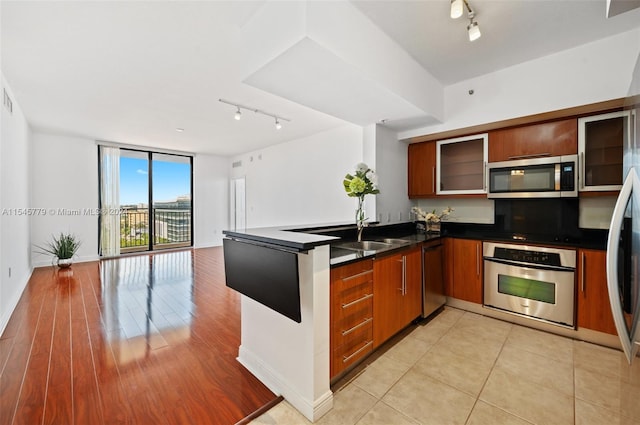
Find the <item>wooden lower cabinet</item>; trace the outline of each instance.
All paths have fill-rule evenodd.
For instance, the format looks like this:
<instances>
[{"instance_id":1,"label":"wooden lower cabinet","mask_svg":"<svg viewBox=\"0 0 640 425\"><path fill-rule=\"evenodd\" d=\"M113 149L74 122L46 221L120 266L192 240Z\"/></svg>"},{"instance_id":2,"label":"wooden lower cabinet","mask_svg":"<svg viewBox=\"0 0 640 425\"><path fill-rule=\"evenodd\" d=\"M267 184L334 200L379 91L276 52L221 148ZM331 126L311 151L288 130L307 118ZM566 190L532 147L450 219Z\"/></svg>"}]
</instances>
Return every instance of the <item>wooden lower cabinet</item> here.
<instances>
[{"instance_id":1,"label":"wooden lower cabinet","mask_svg":"<svg viewBox=\"0 0 640 425\"><path fill-rule=\"evenodd\" d=\"M330 303L330 349L331 353L330 366L330 374L331 378L338 375L371 352L373 348L373 260L365 260L335 268L331 270Z\"/></svg>"},{"instance_id":2,"label":"wooden lower cabinet","mask_svg":"<svg viewBox=\"0 0 640 425\"><path fill-rule=\"evenodd\" d=\"M451 279L448 283L449 288L449 295L455 298L479 304L483 304L483 268L482 241L465 239L452 238L449 242L450 244L448 251L445 243L445 253L450 255L448 270Z\"/></svg>"},{"instance_id":3,"label":"wooden lower cabinet","mask_svg":"<svg viewBox=\"0 0 640 425\"><path fill-rule=\"evenodd\" d=\"M396 254L394 254L374 260L374 291L373 304L375 321L373 339L375 349L409 324L421 314L422 304L422 280L421 247L404 250Z\"/></svg>"},{"instance_id":4,"label":"wooden lower cabinet","mask_svg":"<svg viewBox=\"0 0 640 425\"><path fill-rule=\"evenodd\" d=\"M611 310L608 293L606 271L606 251L582 249L578 249L578 253L577 276L578 274L577 295L577 324L578 328L584 328L616 335L617 334L614 321Z\"/></svg>"}]
</instances>

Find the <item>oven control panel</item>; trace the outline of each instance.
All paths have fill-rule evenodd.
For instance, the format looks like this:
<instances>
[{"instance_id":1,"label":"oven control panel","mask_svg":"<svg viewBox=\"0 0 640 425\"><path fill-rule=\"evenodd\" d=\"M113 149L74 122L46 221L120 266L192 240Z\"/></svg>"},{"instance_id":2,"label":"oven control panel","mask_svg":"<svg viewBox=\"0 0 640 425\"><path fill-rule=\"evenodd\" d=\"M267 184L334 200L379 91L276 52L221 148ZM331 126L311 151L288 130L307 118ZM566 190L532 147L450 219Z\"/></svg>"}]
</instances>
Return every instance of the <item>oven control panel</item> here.
<instances>
[{"instance_id":1,"label":"oven control panel","mask_svg":"<svg viewBox=\"0 0 640 425\"><path fill-rule=\"evenodd\" d=\"M495 247L493 258L502 259L527 263L557 266L562 266L561 261L560 254L556 253L531 250L525 250L500 247Z\"/></svg>"}]
</instances>

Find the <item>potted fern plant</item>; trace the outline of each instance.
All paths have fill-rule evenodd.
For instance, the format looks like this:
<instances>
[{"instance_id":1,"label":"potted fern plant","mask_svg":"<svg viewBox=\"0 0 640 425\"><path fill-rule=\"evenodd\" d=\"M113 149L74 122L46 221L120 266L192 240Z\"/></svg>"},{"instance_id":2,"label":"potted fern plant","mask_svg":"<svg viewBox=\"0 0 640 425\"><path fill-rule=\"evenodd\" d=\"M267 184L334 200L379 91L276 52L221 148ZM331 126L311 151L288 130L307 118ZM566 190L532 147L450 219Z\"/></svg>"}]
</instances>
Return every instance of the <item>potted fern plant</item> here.
<instances>
[{"instance_id":1,"label":"potted fern plant","mask_svg":"<svg viewBox=\"0 0 640 425\"><path fill-rule=\"evenodd\" d=\"M52 240L48 242L43 246L37 246L40 253L53 255L55 263L62 268L66 268L72 266L72 258L77 252L81 244L81 242L77 240L75 236L71 234L60 233L59 237L52 236Z\"/></svg>"}]
</instances>

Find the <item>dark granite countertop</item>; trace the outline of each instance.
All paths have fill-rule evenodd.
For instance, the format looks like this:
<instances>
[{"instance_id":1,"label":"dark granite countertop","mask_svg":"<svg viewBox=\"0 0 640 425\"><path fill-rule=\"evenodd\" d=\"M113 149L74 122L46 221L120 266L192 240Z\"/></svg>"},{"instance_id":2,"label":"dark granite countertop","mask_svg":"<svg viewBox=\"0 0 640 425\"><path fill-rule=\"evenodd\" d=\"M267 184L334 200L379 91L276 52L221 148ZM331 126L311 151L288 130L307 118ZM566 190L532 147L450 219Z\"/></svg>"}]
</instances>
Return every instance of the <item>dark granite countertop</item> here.
<instances>
[{"instance_id":1,"label":"dark granite countertop","mask_svg":"<svg viewBox=\"0 0 640 425\"><path fill-rule=\"evenodd\" d=\"M331 253L330 264L332 268L345 265L368 258L374 258L392 254L398 251L416 246L425 242L442 238L439 233L419 234L414 233L401 236L394 234L393 239L401 239L407 241L407 244L394 246L384 249L379 249L375 251L369 251L365 250L359 251L348 250L340 247L339 242L331 245ZM373 239L368 236L367 240L373 240L383 238L379 236Z\"/></svg>"},{"instance_id":2,"label":"dark granite countertop","mask_svg":"<svg viewBox=\"0 0 640 425\"><path fill-rule=\"evenodd\" d=\"M240 230L226 230L222 233L228 237L240 240L244 240L266 244L302 252L309 250L321 245L327 245L339 239L338 237L323 234L309 233L305 231L299 230L299 226L283 226L281 227L274 227L256 228Z\"/></svg>"},{"instance_id":3,"label":"dark granite countertop","mask_svg":"<svg viewBox=\"0 0 640 425\"><path fill-rule=\"evenodd\" d=\"M528 243L563 247L593 249L602 250L606 249L608 233L608 229L579 229L579 233L561 238L554 237L542 234L538 235L526 235L526 239L522 239L523 235L505 232L493 224L483 224L448 222L443 222L441 226L441 236L467 239L522 243Z\"/></svg>"},{"instance_id":4,"label":"dark granite countertop","mask_svg":"<svg viewBox=\"0 0 640 425\"><path fill-rule=\"evenodd\" d=\"M385 238L403 239L408 243L404 245L395 245L387 249L370 250L350 250L338 247L338 243L356 240L356 224L328 224L270 227L239 230L226 230L222 233L231 238L264 244L278 248L288 249L301 252L309 250L322 245L331 245L331 266L343 265L363 259L387 254L422 243L426 241L439 238L439 234L417 234L414 222L385 225L377 223L372 223L364 229L363 240L377 240Z\"/></svg>"}]
</instances>

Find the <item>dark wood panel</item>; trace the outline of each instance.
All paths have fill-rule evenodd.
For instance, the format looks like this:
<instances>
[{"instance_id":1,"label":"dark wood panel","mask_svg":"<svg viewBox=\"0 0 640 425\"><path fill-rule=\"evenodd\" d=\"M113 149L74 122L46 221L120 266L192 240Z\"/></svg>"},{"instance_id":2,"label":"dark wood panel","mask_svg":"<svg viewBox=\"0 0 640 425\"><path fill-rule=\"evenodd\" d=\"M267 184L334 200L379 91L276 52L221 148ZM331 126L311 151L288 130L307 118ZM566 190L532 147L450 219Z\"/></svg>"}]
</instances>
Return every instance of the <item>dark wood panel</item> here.
<instances>
[{"instance_id":1,"label":"dark wood panel","mask_svg":"<svg viewBox=\"0 0 640 425\"><path fill-rule=\"evenodd\" d=\"M375 319L374 332L374 347L378 347L388 339L402 329L403 315L402 309L403 305L402 294L402 254L397 254L378 259L374 263L374 315Z\"/></svg>"},{"instance_id":2,"label":"dark wood panel","mask_svg":"<svg viewBox=\"0 0 640 425\"><path fill-rule=\"evenodd\" d=\"M433 142L414 144L408 145L408 194L410 198L428 197L435 196L436 192L435 182L436 162L436 144L434 140Z\"/></svg>"},{"instance_id":3,"label":"dark wood panel","mask_svg":"<svg viewBox=\"0 0 640 425\"><path fill-rule=\"evenodd\" d=\"M578 280L577 321L578 327L582 327L598 331L616 335L617 334L613 317L611 311L608 294L606 274L606 252L595 250L578 250Z\"/></svg>"},{"instance_id":4,"label":"dark wood panel","mask_svg":"<svg viewBox=\"0 0 640 425\"><path fill-rule=\"evenodd\" d=\"M481 246L481 242L475 240L457 239L453 239L453 297L463 300L475 303L482 304L483 300L482 281L483 270Z\"/></svg>"},{"instance_id":5,"label":"dark wood panel","mask_svg":"<svg viewBox=\"0 0 640 425\"><path fill-rule=\"evenodd\" d=\"M524 156L555 156L577 154L577 118L529 125L492 131L489 135L489 162L505 161Z\"/></svg>"},{"instance_id":6,"label":"dark wood panel","mask_svg":"<svg viewBox=\"0 0 640 425\"><path fill-rule=\"evenodd\" d=\"M404 317L403 321L405 326L422 314L422 249L420 247L410 251L405 254L406 258L406 289L404 298L403 309Z\"/></svg>"},{"instance_id":7,"label":"dark wood panel","mask_svg":"<svg viewBox=\"0 0 640 425\"><path fill-rule=\"evenodd\" d=\"M0 340L0 424L147 424L236 423L277 398L236 360L240 339L240 296L225 286L222 248L209 248L123 258L114 263L96 262L75 264L68 272L49 267L36 269ZM109 264L121 273L108 274Z\"/></svg>"}]
</instances>

